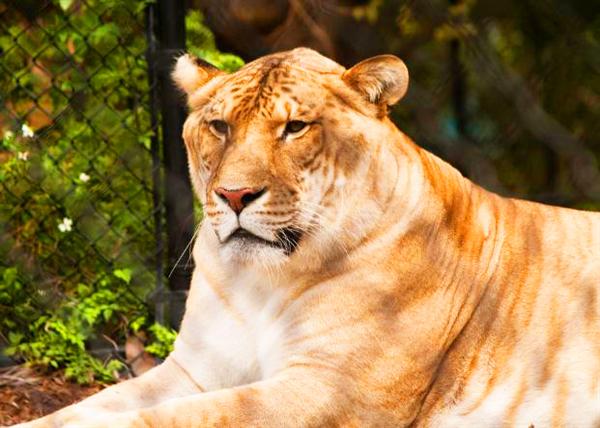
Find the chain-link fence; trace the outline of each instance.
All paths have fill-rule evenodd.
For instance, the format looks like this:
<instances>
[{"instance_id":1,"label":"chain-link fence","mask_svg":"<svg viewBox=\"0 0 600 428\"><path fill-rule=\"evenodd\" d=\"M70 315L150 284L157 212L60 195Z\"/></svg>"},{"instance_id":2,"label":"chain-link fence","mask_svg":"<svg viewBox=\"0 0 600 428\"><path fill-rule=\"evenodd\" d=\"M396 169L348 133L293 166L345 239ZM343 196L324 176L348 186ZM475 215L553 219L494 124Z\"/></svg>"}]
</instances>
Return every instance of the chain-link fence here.
<instances>
[{"instance_id":1,"label":"chain-link fence","mask_svg":"<svg viewBox=\"0 0 600 428\"><path fill-rule=\"evenodd\" d=\"M162 189L162 158L159 146L159 122L158 85L161 71L154 68L162 63L156 60L158 45L154 34L156 15L151 2L131 0L76 0L12 1L2 0L0 6L0 204L0 348L8 346L9 354L26 355L29 359L51 365L62 364L73 349L63 349L55 362L43 352L55 334L82 349L92 341L117 349L116 337L150 322L156 297L165 298L162 292L166 265ZM188 174L183 167L177 179L185 186ZM179 242L169 246L173 253L181 250ZM45 330L50 334L41 338L39 330ZM180 159L183 148L177 147Z\"/></svg>"}]
</instances>

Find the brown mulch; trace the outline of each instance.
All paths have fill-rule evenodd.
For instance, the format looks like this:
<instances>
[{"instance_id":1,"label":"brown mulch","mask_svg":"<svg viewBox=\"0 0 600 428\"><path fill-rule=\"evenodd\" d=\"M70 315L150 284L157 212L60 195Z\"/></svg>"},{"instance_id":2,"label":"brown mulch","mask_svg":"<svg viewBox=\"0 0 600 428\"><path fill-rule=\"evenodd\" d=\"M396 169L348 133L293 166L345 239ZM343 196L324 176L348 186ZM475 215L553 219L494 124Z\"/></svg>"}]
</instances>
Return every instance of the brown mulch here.
<instances>
[{"instance_id":1,"label":"brown mulch","mask_svg":"<svg viewBox=\"0 0 600 428\"><path fill-rule=\"evenodd\" d=\"M0 369L0 426L16 424L43 416L86 397L102 389L101 385L82 386L68 381L59 373L44 374L21 366L14 366Z\"/></svg>"}]
</instances>

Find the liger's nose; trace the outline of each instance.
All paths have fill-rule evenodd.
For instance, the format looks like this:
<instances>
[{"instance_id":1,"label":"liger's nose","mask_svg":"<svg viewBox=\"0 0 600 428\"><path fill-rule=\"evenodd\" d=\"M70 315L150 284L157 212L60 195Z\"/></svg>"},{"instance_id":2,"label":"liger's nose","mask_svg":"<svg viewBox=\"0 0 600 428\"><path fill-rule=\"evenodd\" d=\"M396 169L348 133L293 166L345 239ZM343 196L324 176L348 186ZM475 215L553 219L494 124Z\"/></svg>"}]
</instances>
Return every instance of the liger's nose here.
<instances>
[{"instance_id":1,"label":"liger's nose","mask_svg":"<svg viewBox=\"0 0 600 428\"><path fill-rule=\"evenodd\" d=\"M238 214L248 205L252 202L257 199L265 193L265 188L260 189L244 188L231 190L220 187L215 190L215 192L223 201L228 203L228 204L235 213Z\"/></svg>"}]
</instances>

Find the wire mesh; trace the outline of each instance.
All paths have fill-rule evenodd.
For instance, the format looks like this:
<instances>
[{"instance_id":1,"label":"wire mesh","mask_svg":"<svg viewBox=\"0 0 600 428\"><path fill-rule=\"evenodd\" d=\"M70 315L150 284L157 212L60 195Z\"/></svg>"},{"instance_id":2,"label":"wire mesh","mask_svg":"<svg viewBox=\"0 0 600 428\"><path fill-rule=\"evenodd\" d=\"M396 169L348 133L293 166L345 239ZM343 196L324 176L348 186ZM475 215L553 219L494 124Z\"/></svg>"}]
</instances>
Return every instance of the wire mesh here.
<instances>
[{"instance_id":1,"label":"wire mesh","mask_svg":"<svg viewBox=\"0 0 600 428\"><path fill-rule=\"evenodd\" d=\"M120 283L117 299L126 298L143 305L162 277L161 202L155 191L160 175L156 121L148 72L146 53L145 2L80 0L10 1L0 1L0 188L0 317L5 320L0 327L4 342L8 342L7 331L32 322L31 316L49 311L84 287L94 288L111 281ZM29 311L16 313L12 310L16 305Z\"/></svg>"}]
</instances>

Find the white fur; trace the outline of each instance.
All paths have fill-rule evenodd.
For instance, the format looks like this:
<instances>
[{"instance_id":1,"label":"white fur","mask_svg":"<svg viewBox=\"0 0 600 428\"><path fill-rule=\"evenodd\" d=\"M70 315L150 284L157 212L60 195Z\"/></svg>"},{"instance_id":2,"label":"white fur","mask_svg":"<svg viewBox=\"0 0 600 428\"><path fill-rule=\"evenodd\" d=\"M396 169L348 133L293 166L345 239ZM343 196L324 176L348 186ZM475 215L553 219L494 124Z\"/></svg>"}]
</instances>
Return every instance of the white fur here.
<instances>
[{"instance_id":1,"label":"white fur","mask_svg":"<svg viewBox=\"0 0 600 428\"><path fill-rule=\"evenodd\" d=\"M207 67L200 67L188 53L178 58L174 69L172 73L172 78L183 91L190 97L200 87L213 77L220 73L217 69L207 65Z\"/></svg>"},{"instance_id":2,"label":"white fur","mask_svg":"<svg viewBox=\"0 0 600 428\"><path fill-rule=\"evenodd\" d=\"M201 81L201 75L197 66L189 55L186 54L178 58L176 65L172 74L173 78L186 93L192 93L199 85L198 81Z\"/></svg>"},{"instance_id":3,"label":"white fur","mask_svg":"<svg viewBox=\"0 0 600 428\"><path fill-rule=\"evenodd\" d=\"M258 273L250 270L240 272L224 291L227 295L227 300L241 313L233 313L215 293L208 280L195 272L190 291L196 295L193 301L202 306L188 309L186 313L185 325L176 342L173 358L188 370L195 381L207 390L214 390L241 385L266 378L280 367L282 359L280 346L285 330L285 320L275 318L280 308L281 294L275 291L272 284Z\"/></svg>"}]
</instances>

